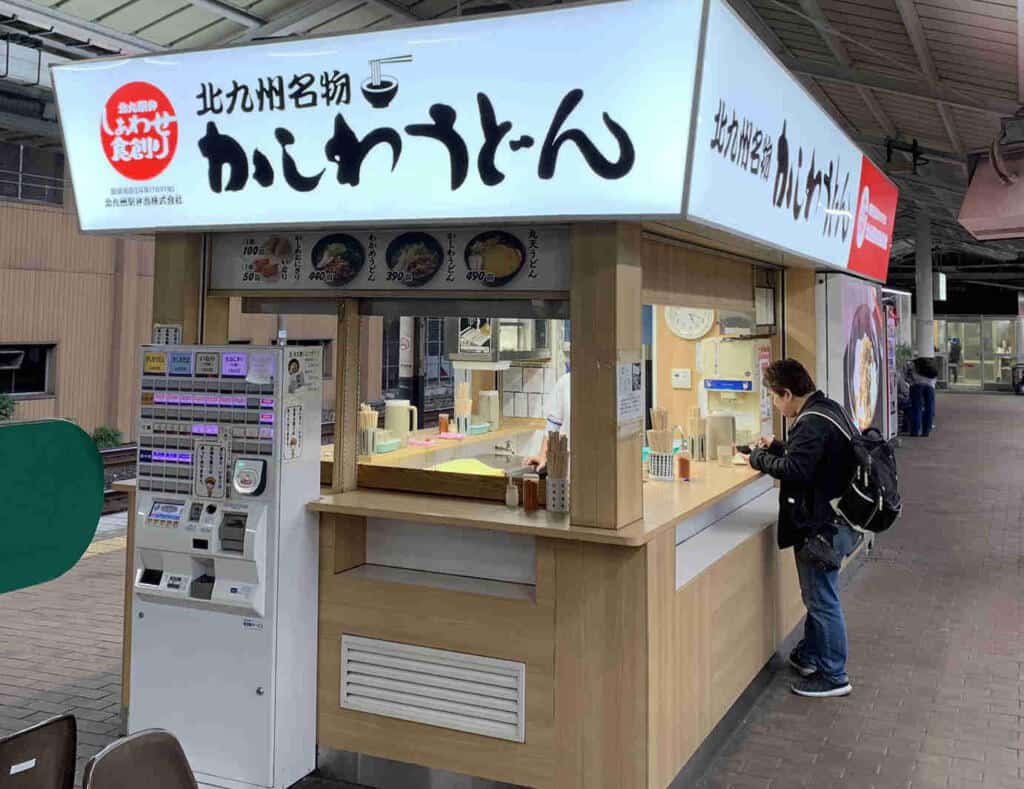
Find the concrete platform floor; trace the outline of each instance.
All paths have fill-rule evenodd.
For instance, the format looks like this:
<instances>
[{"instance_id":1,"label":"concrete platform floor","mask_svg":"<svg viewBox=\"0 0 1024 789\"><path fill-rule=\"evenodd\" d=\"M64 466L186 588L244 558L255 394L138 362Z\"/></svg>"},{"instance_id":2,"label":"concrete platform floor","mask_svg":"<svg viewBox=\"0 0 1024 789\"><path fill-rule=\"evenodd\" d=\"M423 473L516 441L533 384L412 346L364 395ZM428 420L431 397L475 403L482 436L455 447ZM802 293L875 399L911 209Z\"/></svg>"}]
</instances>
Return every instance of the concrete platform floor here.
<instances>
[{"instance_id":1,"label":"concrete platform floor","mask_svg":"<svg viewBox=\"0 0 1024 789\"><path fill-rule=\"evenodd\" d=\"M874 552L843 595L850 645L849 669L855 692L846 699L805 700L790 694L791 673L778 673L742 727L724 747L700 784L702 789L764 787L834 786L883 789L961 787L1024 788L1024 707L1024 397L939 395L936 432L926 439L904 438L899 457L906 515L879 541Z\"/></svg>"},{"instance_id":2,"label":"concrete platform floor","mask_svg":"<svg viewBox=\"0 0 1024 789\"><path fill-rule=\"evenodd\" d=\"M880 543L844 595L851 645L850 672L856 689L849 699L815 701L799 699L788 692L789 674L779 673L703 778L700 787L839 787L889 789L956 787L1024 788L1024 673L1024 398L939 395L937 432L928 439L905 439L900 459L907 514ZM120 724L120 666L124 548L123 525L108 519L86 557L67 575L49 584L0 597L0 737L58 713L73 712L78 718L80 763L117 737ZM353 785L310 778L302 789L339 789Z\"/></svg>"}]
</instances>

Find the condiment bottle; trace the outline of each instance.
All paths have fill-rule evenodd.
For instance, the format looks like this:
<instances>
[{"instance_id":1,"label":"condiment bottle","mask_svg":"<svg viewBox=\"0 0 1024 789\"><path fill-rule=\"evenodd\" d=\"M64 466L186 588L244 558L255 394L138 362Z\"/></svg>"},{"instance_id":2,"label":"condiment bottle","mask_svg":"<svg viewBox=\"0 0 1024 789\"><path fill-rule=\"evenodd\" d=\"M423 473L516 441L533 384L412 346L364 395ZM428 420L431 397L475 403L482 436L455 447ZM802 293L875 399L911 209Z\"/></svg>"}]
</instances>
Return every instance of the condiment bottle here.
<instances>
[{"instance_id":1,"label":"condiment bottle","mask_svg":"<svg viewBox=\"0 0 1024 789\"><path fill-rule=\"evenodd\" d=\"M690 477L690 458L683 452L681 452L676 455L676 463L677 471L676 475L677 479L689 481Z\"/></svg>"},{"instance_id":2,"label":"condiment bottle","mask_svg":"<svg viewBox=\"0 0 1024 789\"><path fill-rule=\"evenodd\" d=\"M517 508L519 505L519 490L513 479L509 477L506 492L505 503L510 508Z\"/></svg>"},{"instance_id":3,"label":"condiment bottle","mask_svg":"<svg viewBox=\"0 0 1024 789\"><path fill-rule=\"evenodd\" d=\"M523 507L525 512L535 512L539 507L539 476L535 474L525 474L523 484Z\"/></svg>"},{"instance_id":4,"label":"condiment bottle","mask_svg":"<svg viewBox=\"0 0 1024 789\"><path fill-rule=\"evenodd\" d=\"M447 413L440 413L439 416L439 433L447 433L449 430L449 417Z\"/></svg>"}]
</instances>

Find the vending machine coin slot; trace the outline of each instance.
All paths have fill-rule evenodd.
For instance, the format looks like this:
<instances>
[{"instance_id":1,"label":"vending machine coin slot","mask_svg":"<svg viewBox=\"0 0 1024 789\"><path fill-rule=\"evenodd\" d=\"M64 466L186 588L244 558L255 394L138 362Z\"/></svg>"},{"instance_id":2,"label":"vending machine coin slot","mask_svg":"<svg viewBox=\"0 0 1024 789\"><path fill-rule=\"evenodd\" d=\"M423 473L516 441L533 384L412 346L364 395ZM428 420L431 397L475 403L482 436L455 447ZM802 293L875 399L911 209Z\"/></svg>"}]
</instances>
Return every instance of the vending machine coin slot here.
<instances>
[{"instance_id":1,"label":"vending machine coin slot","mask_svg":"<svg viewBox=\"0 0 1024 789\"><path fill-rule=\"evenodd\" d=\"M243 554L244 550L247 515L239 513L225 513L219 532L221 552Z\"/></svg>"}]
</instances>

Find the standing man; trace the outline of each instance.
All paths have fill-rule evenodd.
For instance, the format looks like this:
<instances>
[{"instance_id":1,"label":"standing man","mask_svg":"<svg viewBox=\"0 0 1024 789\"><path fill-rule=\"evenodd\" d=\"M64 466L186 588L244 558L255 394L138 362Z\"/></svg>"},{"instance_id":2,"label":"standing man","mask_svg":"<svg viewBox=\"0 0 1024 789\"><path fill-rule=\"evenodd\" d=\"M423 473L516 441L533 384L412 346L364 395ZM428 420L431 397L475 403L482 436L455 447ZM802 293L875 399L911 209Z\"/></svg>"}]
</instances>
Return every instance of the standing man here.
<instances>
[{"instance_id":1,"label":"standing man","mask_svg":"<svg viewBox=\"0 0 1024 789\"><path fill-rule=\"evenodd\" d=\"M791 423L788 442L762 438L751 452L749 465L781 481L778 531L779 549L794 548L803 602L807 610L803 639L792 652L788 662L802 678L792 685L793 693L808 697L846 696L853 690L846 671L847 633L838 591L839 569L843 558L855 549L861 536L838 518L830 503L846 491L856 469L852 445L833 420L853 430L851 421L840 405L818 391L805 368L793 359L774 361L766 370L763 383L771 391L774 408Z\"/></svg>"},{"instance_id":2,"label":"standing man","mask_svg":"<svg viewBox=\"0 0 1024 789\"><path fill-rule=\"evenodd\" d=\"M535 467L539 471L544 471L546 467L547 452L550 432L555 432L568 436L571 444L570 400L571 384L570 372L566 372L556 383L555 387L548 398L545 409L547 422L541 447L537 455L527 458L526 465Z\"/></svg>"}]
</instances>

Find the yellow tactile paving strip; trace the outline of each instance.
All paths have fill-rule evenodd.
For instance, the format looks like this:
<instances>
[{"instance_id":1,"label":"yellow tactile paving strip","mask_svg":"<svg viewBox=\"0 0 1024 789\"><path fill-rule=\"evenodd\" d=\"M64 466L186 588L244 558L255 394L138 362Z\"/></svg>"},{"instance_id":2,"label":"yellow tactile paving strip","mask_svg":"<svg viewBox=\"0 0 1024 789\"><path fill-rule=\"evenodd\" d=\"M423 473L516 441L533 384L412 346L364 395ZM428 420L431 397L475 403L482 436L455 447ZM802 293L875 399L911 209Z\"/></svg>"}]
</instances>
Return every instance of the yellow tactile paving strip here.
<instances>
[{"instance_id":1,"label":"yellow tactile paving strip","mask_svg":"<svg viewBox=\"0 0 1024 789\"><path fill-rule=\"evenodd\" d=\"M101 555L117 551L121 551L126 549L126 537L122 536L99 541L92 543L85 553L82 558L88 558L92 556Z\"/></svg>"}]
</instances>

